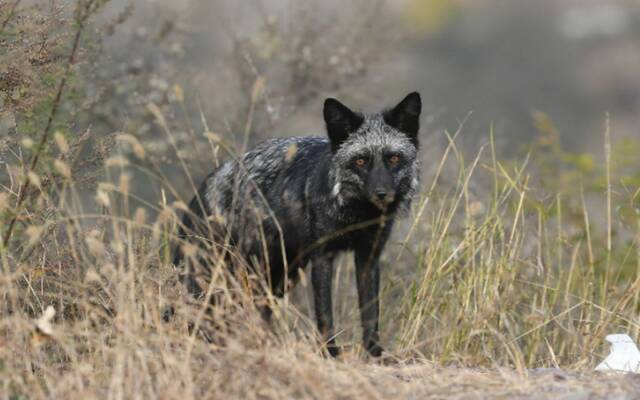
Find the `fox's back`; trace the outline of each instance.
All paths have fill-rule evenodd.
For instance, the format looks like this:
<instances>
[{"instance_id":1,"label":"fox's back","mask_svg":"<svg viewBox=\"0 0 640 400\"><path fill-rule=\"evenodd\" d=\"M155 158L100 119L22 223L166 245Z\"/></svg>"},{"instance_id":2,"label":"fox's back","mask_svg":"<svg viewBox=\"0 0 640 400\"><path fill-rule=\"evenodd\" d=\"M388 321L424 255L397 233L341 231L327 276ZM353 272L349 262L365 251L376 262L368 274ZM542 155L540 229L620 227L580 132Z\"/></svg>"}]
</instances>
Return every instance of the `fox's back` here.
<instances>
[{"instance_id":1,"label":"fox's back","mask_svg":"<svg viewBox=\"0 0 640 400\"><path fill-rule=\"evenodd\" d=\"M270 139L261 143L243 155L240 159L227 161L218 170L208 177L204 187L204 197L213 213L226 217L246 211L250 206L265 216L274 212L282 211L289 206L304 205L295 203L304 201L304 189L305 181L320 168L326 168L331 158L330 146L327 139L320 137L290 137Z\"/></svg>"}]
</instances>

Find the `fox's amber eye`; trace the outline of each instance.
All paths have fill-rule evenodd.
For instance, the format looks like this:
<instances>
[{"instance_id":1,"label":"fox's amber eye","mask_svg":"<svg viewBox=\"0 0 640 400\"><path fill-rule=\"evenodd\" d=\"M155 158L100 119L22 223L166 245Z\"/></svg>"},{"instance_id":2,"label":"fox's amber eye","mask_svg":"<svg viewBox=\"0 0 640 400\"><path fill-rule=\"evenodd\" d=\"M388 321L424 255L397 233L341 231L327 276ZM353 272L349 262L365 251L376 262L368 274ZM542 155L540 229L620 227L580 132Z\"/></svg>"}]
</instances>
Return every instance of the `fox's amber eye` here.
<instances>
[{"instance_id":1,"label":"fox's amber eye","mask_svg":"<svg viewBox=\"0 0 640 400\"><path fill-rule=\"evenodd\" d=\"M358 166L364 166L366 163L367 162L366 159L362 158L358 158L357 160L356 158L355 164Z\"/></svg>"},{"instance_id":2,"label":"fox's amber eye","mask_svg":"<svg viewBox=\"0 0 640 400\"><path fill-rule=\"evenodd\" d=\"M393 155L389 157L389 162L392 164L396 164L400 161L400 157L396 155Z\"/></svg>"}]
</instances>

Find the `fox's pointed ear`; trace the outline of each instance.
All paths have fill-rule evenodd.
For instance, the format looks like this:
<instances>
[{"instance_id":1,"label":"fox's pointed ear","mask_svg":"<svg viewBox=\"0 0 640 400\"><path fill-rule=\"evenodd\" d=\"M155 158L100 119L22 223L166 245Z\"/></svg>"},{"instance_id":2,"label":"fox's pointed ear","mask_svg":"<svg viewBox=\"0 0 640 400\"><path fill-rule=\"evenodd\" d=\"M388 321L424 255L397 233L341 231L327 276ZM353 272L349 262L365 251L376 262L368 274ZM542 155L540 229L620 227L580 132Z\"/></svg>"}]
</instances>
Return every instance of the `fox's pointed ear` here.
<instances>
[{"instance_id":1,"label":"fox's pointed ear","mask_svg":"<svg viewBox=\"0 0 640 400\"><path fill-rule=\"evenodd\" d=\"M383 113L384 120L389 125L408 135L412 140L417 141L417 136L419 129L419 122L422 105L420 95L418 92L412 92L393 108Z\"/></svg>"},{"instance_id":2,"label":"fox's pointed ear","mask_svg":"<svg viewBox=\"0 0 640 400\"><path fill-rule=\"evenodd\" d=\"M347 138L349 134L356 131L360 126L364 119L359 113L354 112L334 98L327 98L324 103L323 113L328 135L330 140L333 151L335 151Z\"/></svg>"}]
</instances>

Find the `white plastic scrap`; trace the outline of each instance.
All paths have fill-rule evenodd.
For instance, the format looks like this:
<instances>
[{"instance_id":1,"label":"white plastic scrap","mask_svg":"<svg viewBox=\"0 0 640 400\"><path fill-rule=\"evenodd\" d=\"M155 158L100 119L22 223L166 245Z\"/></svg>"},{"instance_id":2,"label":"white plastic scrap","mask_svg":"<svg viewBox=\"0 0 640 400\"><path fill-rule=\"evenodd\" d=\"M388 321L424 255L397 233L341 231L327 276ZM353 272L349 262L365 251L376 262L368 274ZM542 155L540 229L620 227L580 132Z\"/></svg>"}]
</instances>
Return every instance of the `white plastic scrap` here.
<instances>
[{"instance_id":1,"label":"white plastic scrap","mask_svg":"<svg viewBox=\"0 0 640 400\"><path fill-rule=\"evenodd\" d=\"M595 369L596 371L625 372L640 373L640 351L632 338L625 334L613 334L606 336L605 340L611 344L611 352Z\"/></svg>"},{"instance_id":2,"label":"white plastic scrap","mask_svg":"<svg viewBox=\"0 0 640 400\"><path fill-rule=\"evenodd\" d=\"M53 327L51 323L54 317L56 312L53 306L48 306L40 318L38 318L35 322L36 327L39 332L44 335L49 336L53 335L54 331Z\"/></svg>"}]
</instances>

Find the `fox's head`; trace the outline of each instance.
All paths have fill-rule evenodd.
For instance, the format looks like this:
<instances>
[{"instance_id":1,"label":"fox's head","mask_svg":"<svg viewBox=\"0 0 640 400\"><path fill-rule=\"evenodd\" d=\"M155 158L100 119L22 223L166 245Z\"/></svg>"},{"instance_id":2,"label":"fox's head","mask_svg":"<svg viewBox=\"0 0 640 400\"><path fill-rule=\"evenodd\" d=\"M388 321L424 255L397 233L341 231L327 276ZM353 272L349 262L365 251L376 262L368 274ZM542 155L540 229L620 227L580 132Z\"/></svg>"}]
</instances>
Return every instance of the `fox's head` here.
<instances>
[{"instance_id":1,"label":"fox's head","mask_svg":"<svg viewBox=\"0 0 640 400\"><path fill-rule=\"evenodd\" d=\"M333 154L330 176L333 194L339 205L343 205L363 200L371 203L381 209L393 208L412 195L418 184L419 167L417 159L419 122L421 107L421 99L417 91L408 95L394 107L379 113L371 114L364 114L353 111L335 99L329 98L325 100L323 113Z\"/></svg>"}]
</instances>

